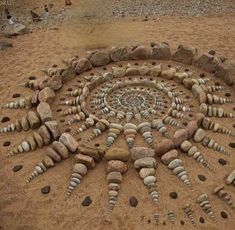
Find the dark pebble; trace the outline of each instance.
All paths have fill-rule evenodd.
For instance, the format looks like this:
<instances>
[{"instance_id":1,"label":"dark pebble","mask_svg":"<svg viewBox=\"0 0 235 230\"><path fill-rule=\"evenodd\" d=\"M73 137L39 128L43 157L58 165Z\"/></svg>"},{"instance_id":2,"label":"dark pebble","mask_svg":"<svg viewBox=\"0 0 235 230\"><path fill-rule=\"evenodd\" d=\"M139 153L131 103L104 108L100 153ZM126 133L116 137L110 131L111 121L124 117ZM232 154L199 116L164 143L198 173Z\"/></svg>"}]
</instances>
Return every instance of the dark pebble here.
<instances>
[{"instance_id":1,"label":"dark pebble","mask_svg":"<svg viewBox=\"0 0 235 230\"><path fill-rule=\"evenodd\" d=\"M46 186L42 188L41 187L41 192L44 194L46 194L50 193L50 186Z\"/></svg>"},{"instance_id":2,"label":"dark pebble","mask_svg":"<svg viewBox=\"0 0 235 230\"><path fill-rule=\"evenodd\" d=\"M201 216L199 220L200 222L201 223L203 224L205 221L206 220L202 217Z\"/></svg>"},{"instance_id":3,"label":"dark pebble","mask_svg":"<svg viewBox=\"0 0 235 230\"><path fill-rule=\"evenodd\" d=\"M229 93L225 93L226 98L227 97L230 97L232 95Z\"/></svg>"},{"instance_id":4,"label":"dark pebble","mask_svg":"<svg viewBox=\"0 0 235 230\"><path fill-rule=\"evenodd\" d=\"M205 77L205 73L201 73L200 76L201 78Z\"/></svg>"},{"instance_id":5,"label":"dark pebble","mask_svg":"<svg viewBox=\"0 0 235 230\"><path fill-rule=\"evenodd\" d=\"M11 142L9 141L5 141L3 144L4 147L10 146Z\"/></svg>"},{"instance_id":6,"label":"dark pebble","mask_svg":"<svg viewBox=\"0 0 235 230\"><path fill-rule=\"evenodd\" d=\"M148 219L148 223L151 223L151 221L152 220Z\"/></svg>"},{"instance_id":7,"label":"dark pebble","mask_svg":"<svg viewBox=\"0 0 235 230\"><path fill-rule=\"evenodd\" d=\"M82 203L82 206L86 206L85 207L90 205L92 202L91 198L88 196L86 197L85 198Z\"/></svg>"},{"instance_id":8,"label":"dark pebble","mask_svg":"<svg viewBox=\"0 0 235 230\"><path fill-rule=\"evenodd\" d=\"M227 161L222 158L221 158L217 161L222 165L226 165L227 163Z\"/></svg>"},{"instance_id":9,"label":"dark pebble","mask_svg":"<svg viewBox=\"0 0 235 230\"><path fill-rule=\"evenodd\" d=\"M14 171L12 172L17 172L21 170L23 167L23 165L17 165L15 166L14 166L12 170Z\"/></svg>"},{"instance_id":10,"label":"dark pebble","mask_svg":"<svg viewBox=\"0 0 235 230\"><path fill-rule=\"evenodd\" d=\"M217 86L220 86L220 83L219 82L215 82L216 87Z\"/></svg>"},{"instance_id":11,"label":"dark pebble","mask_svg":"<svg viewBox=\"0 0 235 230\"><path fill-rule=\"evenodd\" d=\"M3 123L10 121L10 118L8 117L3 117L1 120L2 124Z\"/></svg>"},{"instance_id":12,"label":"dark pebble","mask_svg":"<svg viewBox=\"0 0 235 230\"><path fill-rule=\"evenodd\" d=\"M182 220L180 221L181 225L184 225L186 223Z\"/></svg>"},{"instance_id":13,"label":"dark pebble","mask_svg":"<svg viewBox=\"0 0 235 230\"><path fill-rule=\"evenodd\" d=\"M157 44L153 42L151 42L150 46L151 44L151 47L153 47Z\"/></svg>"},{"instance_id":14,"label":"dark pebble","mask_svg":"<svg viewBox=\"0 0 235 230\"><path fill-rule=\"evenodd\" d=\"M229 145L231 148L235 148L235 142L233 143L229 143Z\"/></svg>"},{"instance_id":15,"label":"dark pebble","mask_svg":"<svg viewBox=\"0 0 235 230\"><path fill-rule=\"evenodd\" d=\"M163 221L163 225L166 225L166 223L167 222Z\"/></svg>"},{"instance_id":16,"label":"dark pebble","mask_svg":"<svg viewBox=\"0 0 235 230\"><path fill-rule=\"evenodd\" d=\"M206 181L206 177L203 175L199 174L198 176L199 180L204 181Z\"/></svg>"},{"instance_id":17,"label":"dark pebble","mask_svg":"<svg viewBox=\"0 0 235 230\"><path fill-rule=\"evenodd\" d=\"M228 218L228 214L224 211L221 212L221 217L227 219Z\"/></svg>"},{"instance_id":18,"label":"dark pebble","mask_svg":"<svg viewBox=\"0 0 235 230\"><path fill-rule=\"evenodd\" d=\"M177 199L178 196L176 192L172 192L168 195L173 199Z\"/></svg>"},{"instance_id":19,"label":"dark pebble","mask_svg":"<svg viewBox=\"0 0 235 230\"><path fill-rule=\"evenodd\" d=\"M214 50L210 50L208 53L211 55L215 55L216 52Z\"/></svg>"},{"instance_id":20,"label":"dark pebble","mask_svg":"<svg viewBox=\"0 0 235 230\"><path fill-rule=\"evenodd\" d=\"M31 76L27 79L32 80L36 80L36 77L35 76Z\"/></svg>"},{"instance_id":21,"label":"dark pebble","mask_svg":"<svg viewBox=\"0 0 235 230\"><path fill-rule=\"evenodd\" d=\"M19 93L15 93L15 95L14 93L12 97L14 98L17 98L21 96Z\"/></svg>"},{"instance_id":22,"label":"dark pebble","mask_svg":"<svg viewBox=\"0 0 235 230\"><path fill-rule=\"evenodd\" d=\"M136 197L134 196L132 196L129 200L129 202L132 207L136 207L138 205L138 201Z\"/></svg>"}]
</instances>

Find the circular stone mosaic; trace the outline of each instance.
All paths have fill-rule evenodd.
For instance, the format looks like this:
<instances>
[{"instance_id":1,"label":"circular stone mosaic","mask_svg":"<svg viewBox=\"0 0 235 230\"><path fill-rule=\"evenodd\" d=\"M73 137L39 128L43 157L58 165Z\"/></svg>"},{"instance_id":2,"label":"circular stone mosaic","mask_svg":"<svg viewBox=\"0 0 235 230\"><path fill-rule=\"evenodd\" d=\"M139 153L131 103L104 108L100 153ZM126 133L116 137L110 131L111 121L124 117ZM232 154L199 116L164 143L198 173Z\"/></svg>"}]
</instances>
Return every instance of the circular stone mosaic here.
<instances>
[{"instance_id":1,"label":"circular stone mosaic","mask_svg":"<svg viewBox=\"0 0 235 230\"><path fill-rule=\"evenodd\" d=\"M32 183L35 178L43 174L61 161L73 155L75 163L71 171L71 177L65 195L65 201L69 198L77 187L81 186L85 176L92 169L104 158L107 162L106 168L108 187L108 205L110 212L117 203L119 191L131 161L148 190L155 208L163 195L158 192L156 175L158 164L162 163L176 176L185 188L193 193L194 186L180 155L185 154L207 169L209 173L217 173L209 158L199 150L199 146L227 157L232 153L233 144L228 148L219 143L212 137L214 133L234 137L234 132L230 126L223 123L224 119L233 119L233 111L231 94L233 81L230 70L224 59L207 53L199 55L195 48L179 46L173 55L168 43L162 43L151 48L140 46L111 48L110 50L100 50L88 53L86 58L74 57L65 61L66 67L62 68L56 67L45 69L46 77L39 79L31 78L20 85L34 90L31 96L21 97L3 106L6 109L29 109L28 115L12 122L5 119L9 124L1 129L1 133L18 132L32 130L31 134L14 148L9 147L8 157L27 152L50 145L46 151L47 155L38 163L27 181ZM196 203L208 216L213 222L216 218L210 200L209 194L195 192L195 198L192 202ZM230 209L235 210L235 205L232 198L223 186L216 186L212 193L225 202ZM192 225L196 225L191 204L185 203L182 207ZM226 178L226 184L235 184L235 171ZM172 209L167 214L171 223L175 222L175 213ZM121 148L115 143L119 138L126 142L126 148ZM154 217L159 222L159 215L157 211ZM142 136L142 141L136 141L137 136ZM218 79L222 80L226 83L218 83Z\"/></svg>"}]
</instances>

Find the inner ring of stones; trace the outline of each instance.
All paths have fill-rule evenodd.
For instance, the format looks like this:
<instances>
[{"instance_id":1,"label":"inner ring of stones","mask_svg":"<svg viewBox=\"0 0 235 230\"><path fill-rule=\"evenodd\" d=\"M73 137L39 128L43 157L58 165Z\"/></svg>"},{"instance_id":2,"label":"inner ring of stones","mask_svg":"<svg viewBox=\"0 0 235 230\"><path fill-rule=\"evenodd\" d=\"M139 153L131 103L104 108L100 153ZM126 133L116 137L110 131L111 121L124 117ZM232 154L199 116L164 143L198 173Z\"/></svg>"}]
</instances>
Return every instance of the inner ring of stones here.
<instances>
[{"instance_id":1,"label":"inner ring of stones","mask_svg":"<svg viewBox=\"0 0 235 230\"><path fill-rule=\"evenodd\" d=\"M140 113L140 112L144 113L147 112L155 114L155 110L157 110L161 104L161 98L158 94L165 94L167 97L167 91L162 91L161 85L164 85L160 82L155 80L149 81L145 75L146 79L140 80L133 76L132 75L133 80L127 80L119 81L115 83L106 83L105 87L102 88L102 92L96 96L96 105L102 112L107 114L111 111L116 113L121 110L117 108L118 106L122 107L123 111L127 112L132 111ZM138 96L137 99L140 105L135 107L131 106L127 106L128 102L126 100L126 105L121 102L122 97L134 91L143 95ZM119 95L116 106L112 104L113 99L118 93ZM125 91L131 88L131 91L127 92ZM101 110L105 108L105 106L109 110ZM147 101L143 107L144 102L147 98Z\"/></svg>"}]
</instances>

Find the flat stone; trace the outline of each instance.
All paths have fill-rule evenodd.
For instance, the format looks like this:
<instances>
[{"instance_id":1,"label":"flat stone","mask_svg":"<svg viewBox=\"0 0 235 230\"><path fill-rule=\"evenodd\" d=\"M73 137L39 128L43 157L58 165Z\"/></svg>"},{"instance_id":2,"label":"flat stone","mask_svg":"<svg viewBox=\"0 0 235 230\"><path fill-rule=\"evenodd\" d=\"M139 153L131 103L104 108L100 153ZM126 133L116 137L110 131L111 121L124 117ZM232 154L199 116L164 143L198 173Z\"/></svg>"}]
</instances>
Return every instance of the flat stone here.
<instances>
[{"instance_id":1,"label":"flat stone","mask_svg":"<svg viewBox=\"0 0 235 230\"><path fill-rule=\"evenodd\" d=\"M54 141L52 144L52 148L58 153L59 153L60 156L65 159L69 157L69 155L70 155L68 150L65 145L58 141Z\"/></svg>"},{"instance_id":2,"label":"flat stone","mask_svg":"<svg viewBox=\"0 0 235 230\"><path fill-rule=\"evenodd\" d=\"M168 166L169 169L173 169L177 167L182 165L182 160L178 159L175 159L169 163Z\"/></svg>"},{"instance_id":3,"label":"flat stone","mask_svg":"<svg viewBox=\"0 0 235 230\"><path fill-rule=\"evenodd\" d=\"M181 45L180 45L177 50L172 56L172 60L174 60L174 61L190 65L193 63L194 57L195 57L197 53L197 49L192 47L188 47Z\"/></svg>"},{"instance_id":4,"label":"flat stone","mask_svg":"<svg viewBox=\"0 0 235 230\"><path fill-rule=\"evenodd\" d=\"M198 125L196 121L194 120L190 121L189 121L186 127L187 132L188 134L188 138L194 137L193 136L197 130L198 129Z\"/></svg>"},{"instance_id":5,"label":"flat stone","mask_svg":"<svg viewBox=\"0 0 235 230\"><path fill-rule=\"evenodd\" d=\"M80 174L81 176L85 176L86 175L88 170L86 165L85 164L77 163L76 163L73 168L73 172L76 173Z\"/></svg>"},{"instance_id":6,"label":"flat stone","mask_svg":"<svg viewBox=\"0 0 235 230\"><path fill-rule=\"evenodd\" d=\"M148 176L152 176L155 175L155 169L153 168L141 168L139 172L139 176L143 179Z\"/></svg>"},{"instance_id":7,"label":"flat stone","mask_svg":"<svg viewBox=\"0 0 235 230\"><path fill-rule=\"evenodd\" d=\"M167 165L172 161L172 160L177 159L178 155L179 155L177 150L174 149L168 152L163 155L162 155L161 159L164 164Z\"/></svg>"},{"instance_id":8,"label":"flat stone","mask_svg":"<svg viewBox=\"0 0 235 230\"><path fill-rule=\"evenodd\" d=\"M185 141L183 141L180 146L181 150L183 150L186 154L192 146L193 146L191 142L187 140Z\"/></svg>"},{"instance_id":9,"label":"flat stone","mask_svg":"<svg viewBox=\"0 0 235 230\"><path fill-rule=\"evenodd\" d=\"M41 191L42 194L46 194L50 193L50 186L46 186L42 188Z\"/></svg>"},{"instance_id":10,"label":"flat stone","mask_svg":"<svg viewBox=\"0 0 235 230\"><path fill-rule=\"evenodd\" d=\"M130 206L133 207L137 207L138 203L138 201L136 197L134 196L132 196L129 200Z\"/></svg>"},{"instance_id":11,"label":"flat stone","mask_svg":"<svg viewBox=\"0 0 235 230\"><path fill-rule=\"evenodd\" d=\"M49 87L46 87L40 91L38 96L38 100L41 102L48 102L46 103L51 104L53 101L55 97L55 93L54 90Z\"/></svg>"},{"instance_id":12,"label":"flat stone","mask_svg":"<svg viewBox=\"0 0 235 230\"><path fill-rule=\"evenodd\" d=\"M12 170L13 172L17 172L21 170L23 167L23 165L15 165Z\"/></svg>"},{"instance_id":13,"label":"flat stone","mask_svg":"<svg viewBox=\"0 0 235 230\"><path fill-rule=\"evenodd\" d=\"M42 125L37 131L38 133L42 138L45 145L48 145L51 141L51 137L49 131L45 125Z\"/></svg>"},{"instance_id":14,"label":"flat stone","mask_svg":"<svg viewBox=\"0 0 235 230\"><path fill-rule=\"evenodd\" d=\"M136 169L147 168L156 168L157 164L156 160L154 159L156 158L150 157L147 157L139 159L134 162L134 166Z\"/></svg>"},{"instance_id":15,"label":"flat stone","mask_svg":"<svg viewBox=\"0 0 235 230\"><path fill-rule=\"evenodd\" d=\"M34 129L38 128L40 126L41 122L39 116L33 111L29 111L28 114L28 120L31 128Z\"/></svg>"},{"instance_id":16,"label":"flat stone","mask_svg":"<svg viewBox=\"0 0 235 230\"><path fill-rule=\"evenodd\" d=\"M42 161L42 162L46 168L49 168L54 166L55 164L53 160L52 161L51 157L47 156L45 156Z\"/></svg>"},{"instance_id":17,"label":"flat stone","mask_svg":"<svg viewBox=\"0 0 235 230\"><path fill-rule=\"evenodd\" d=\"M41 102L37 107L37 111L41 120L43 123L49 121L53 120L52 119L52 111L51 113L50 105L49 104L45 102Z\"/></svg>"},{"instance_id":18,"label":"flat stone","mask_svg":"<svg viewBox=\"0 0 235 230\"><path fill-rule=\"evenodd\" d=\"M172 140L170 139L163 139L161 142L155 145L155 152L156 156L160 156L159 157L163 155L165 153L173 149L174 149L174 144Z\"/></svg>"},{"instance_id":19,"label":"flat stone","mask_svg":"<svg viewBox=\"0 0 235 230\"><path fill-rule=\"evenodd\" d=\"M85 198L82 202L82 206L86 207L90 205L92 202L91 198L89 197L91 196L89 196L85 197Z\"/></svg>"},{"instance_id":20,"label":"flat stone","mask_svg":"<svg viewBox=\"0 0 235 230\"><path fill-rule=\"evenodd\" d=\"M49 157L56 162L60 162L61 161L61 157L55 150L50 147L48 148L47 148L46 152L48 157Z\"/></svg>"},{"instance_id":21,"label":"flat stone","mask_svg":"<svg viewBox=\"0 0 235 230\"><path fill-rule=\"evenodd\" d=\"M198 97L200 93L203 93L204 92L202 88L202 87L197 84L194 84L191 89L192 92L195 97Z\"/></svg>"},{"instance_id":22,"label":"flat stone","mask_svg":"<svg viewBox=\"0 0 235 230\"><path fill-rule=\"evenodd\" d=\"M44 143L43 144L43 140L40 134L39 136L39 133L35 132L34 133L33 131L33 136L35 140L37 145L39 148L43 147Z\"/></svg>"},{"instance_id":23,"label":"flat stone","mask_svg":"<svg viewBox=\"0 0 235 230\"><path fill-rule=\"evenodd\" d=\"M129 160L129 156L130 154L128 150L120 148L109 148L106 152L104 158L107 160L116 160L127 161Z\"/></svg>"},{"instance_id":24,"label":"flat stone","mask_svg":"<svg viewBox=\"0 0 235 230\"><path fill-rule=\"evenodd\" d=\"M130 150L131 154L131 158L133 161L137 160L141 158L148 157L154 157L155 155L155 151L153 149L145 147L134 147Z\"/></svg>"},{"instance_id":25,"label":"flat stone","mask_svg":"<svg viewBox=\"0 0 235 230\"><path fill-rule=\"evenodd\" d=\"M75 158L76 163L80 163L86 165L86 166L88 169L92 169L95 168L95 164L96 166L94 159L92 157L85 155L81 154L77 154L76 153Z\"/></svg>"},{"instance_id":26,"label":"flat stone","mask_svg":"<svg viewBox=\"0 0 235 230\"><path fill-rule=\"evenodd\" d=\"M199 128L194 135L194 138L193 138L196 143L198 143L202 141L206 136L206 134L204 130L200 128Z\"/></svg>"},{"instance_id":27,"label":"flat stone","mask_svg":"<svg viewBox=\"0 0 235 230\"><path fill-rule=\"evenodd\" d=\"M65 145L70 152L75 152L77 150L78 146L78 142L68 133L64 133L60 136L59 141L60 142Z\"/></svg>"},{"instance_id":28,"label":"flat stone","mask_svg":"<svg viewBox=\"0 0 235 230\"><path fill-rule=\"evenodd\" d=\"M121 184L122 180L122 176L120 172L110 172L107 176L107 180L108 184L113 183Z\"/></svg>"},{"instance_id":29,"label":"flat stone","mask_svg":"<svg viewBox=\"0 0 235 230\"><path fill-rule=\"evenodd\" d=\"M188 133L187 129L180 129L178 130L174 133L173 140L175 147L179 147L182 142L188 139Z\"/></svg>"},{"instance_id":30,"label":"flat stone","mask_svg":"<svg viewBox=\"0 0 235 230\"><path fill-rule=\"evenodd\" d=\"M235 170L233 171L232 171L226 179L226 184L228 185L232 184L235 179Z\"/></svg>"},{"instance_id":31,"label":"flat stone","mask_svg":"<svg viewBox=\"0 0 235 230\"><path fill-rule=\"evenodd\" d=\"M111 160L110 162L109 160L106 166L106 173L108 174L110 172L119 172L123 174L123 173L127 172L128 168L127 164L126 164L123 162L119 160Z\"/></svg>"},{"instance_id":32,"label":"flat stone","mask_svg":"<svg viewBox=\"0 0 235 230\"><path fill-rule=\"evenodd\" d=\"M61 134L61 132L58 125L57 121L49 121L45 122L45 125L48 129L51 134L51 135L54 140L58 140Z\"/></svg>"},{"instance_id":33,"label":"flat stone","mask_svg":"<svg viewBox=\"0 0 235 230\"><path fill-rule=\"evenodd\" d=\"M87 71L92 69L92 65L88 59L86 58L83 58L79 59L75 68L76 74L80 74Z\"/></svg>"}]
</instances>

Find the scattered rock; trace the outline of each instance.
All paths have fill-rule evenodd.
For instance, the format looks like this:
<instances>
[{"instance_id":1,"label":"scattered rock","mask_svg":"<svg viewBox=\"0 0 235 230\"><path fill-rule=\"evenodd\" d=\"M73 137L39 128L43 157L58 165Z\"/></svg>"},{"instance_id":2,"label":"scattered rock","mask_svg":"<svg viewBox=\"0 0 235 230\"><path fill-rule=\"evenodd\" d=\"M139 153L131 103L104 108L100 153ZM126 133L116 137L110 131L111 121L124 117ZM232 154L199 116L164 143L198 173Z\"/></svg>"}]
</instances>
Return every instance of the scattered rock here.
<instances>
[{"instance_id":1,"label":"scattered rock","mask_svg":"<svg viewBox=\"0 0 235 230\"><path fill-rule=\"evenodd\" d=\"M13 172L17 172L21 170L23 167L23 165L15 165L12 170Z\"/></svg>"},{"instance_id":2,"label":"scattered rock","mask_svg":"<svg viewBox=\"0 0 235 230\"><path fill-rule=\"evenodd\" d=\"M82 202L82 206L86 207L90 205L92 202L91 198L89 197L91 196L89 196L85 197L85 198Z\"/></svg>"},{"instance_id":3,"label":"scattered rock","mask_svg":"<svg viewBox=\"0 0 235 230\"><path fill-rule=\"evenodd\" d=\"M204 181L202 182L206 181L206 177L203 175L199 174L198 176L199 180Z\"/></svg>"},{"instance_id":4,"label":"scattered rock","mask_svg":"<svg viewBox=\"0 0 235 230\"><path fill-rule=\"evenodd\" d=\"M42 188L41 189L42 194L46 194L50 193L50 186L46 186Z\"/></svg>"},{"instance_id":5,"label":"scattered rock","mask_svg":"<svg viewBox=\"0 0 235 230\"><path fill-rule=\"evenodd\" d=\"M178 196L176 192L172 192L168 195L173 199L177 199Z\"/></svg>"},{"instance_id":6,"label":"scattered rock","mask_svg":"<svg viewBox=\"0 0 235 230\"><path fill-rule=\"evenodd\" d=\"M129 200L129 202L131 206L132 207L136 207L138 205L138 201L136 197L134 196L132 196Z\"/></svg>"},{"instance_id":7,"label":"scattered rock","mask_svg":"<svg viewBox=\"0 0 235 230\"><path fill-rule=\"evenodd\" d=\"M222 165L223 165L223 166L227 164L227 161L225 159L221 158L217 161Z\"/></svg>"},{"instance_id":8,"label":"scattered rock","mask_svg":"<svg viewBox=\"0 0 235 230\"><path fill-rule=\"evenodd\" d=\"M205 223L205 219L202 217L200 217L199 222L203 224Z\"/></svg>"},{"instance_id":9,"label":"scattered rock","mask_svg":"<svg viewBox=\"0 0 235 230\"><path fill-rule=\"evenodd\" d=\"M221 211L221 217L227 219L228 218L228 214L224 211Z\"/></svg>"}]
</instances>

